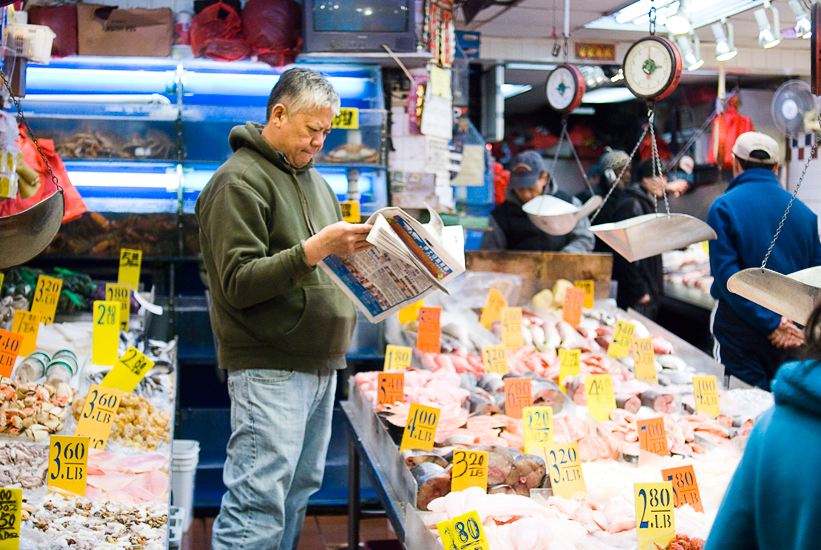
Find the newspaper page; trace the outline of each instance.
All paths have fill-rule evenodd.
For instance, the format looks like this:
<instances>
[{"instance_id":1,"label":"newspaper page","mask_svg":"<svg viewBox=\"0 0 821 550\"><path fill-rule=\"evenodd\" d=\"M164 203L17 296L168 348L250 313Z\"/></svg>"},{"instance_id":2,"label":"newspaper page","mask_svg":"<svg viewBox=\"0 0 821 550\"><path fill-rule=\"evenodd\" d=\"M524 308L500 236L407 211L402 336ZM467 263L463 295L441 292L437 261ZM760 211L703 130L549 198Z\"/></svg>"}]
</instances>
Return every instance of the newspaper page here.
<instances>
[{"instance_id":1,"label":"newspaper page","mask_svg":"<svg viewBox=\"0 0 821 550\"><path fill-rule=\"evenodd\" d=\"M386 208L376 212L367 222L375 225L367 239L373 246L368 250L345 256L330 255L318 264L350 298L372 323L381 321L400 309L423 298L438 289L464 271L464 240L461 226L444 227L437 213L431 211L432 222L423 225L399 208Z\"/></svg>"}]
</instances>

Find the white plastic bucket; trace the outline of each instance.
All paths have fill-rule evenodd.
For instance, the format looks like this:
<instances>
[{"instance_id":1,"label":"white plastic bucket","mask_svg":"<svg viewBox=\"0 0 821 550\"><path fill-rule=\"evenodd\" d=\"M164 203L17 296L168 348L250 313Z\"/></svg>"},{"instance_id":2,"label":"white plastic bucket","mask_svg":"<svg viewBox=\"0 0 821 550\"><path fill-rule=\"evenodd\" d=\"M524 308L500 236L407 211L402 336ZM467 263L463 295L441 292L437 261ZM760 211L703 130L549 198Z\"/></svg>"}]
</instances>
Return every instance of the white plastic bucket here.
<instances>
[{"instance_id":1,"label":"white plastic bucket","mask_svg":"<svg viewBox=\"0 0 821 550\"><path fill-rule=\"evenodd\" d=\"M172 447L171 488L172 505L185 510L184 528L186 532L190 526L193 516L193 506L196 470L199 458L199 442L190 440L174 440Z\"/></svg>"}]
</instances>

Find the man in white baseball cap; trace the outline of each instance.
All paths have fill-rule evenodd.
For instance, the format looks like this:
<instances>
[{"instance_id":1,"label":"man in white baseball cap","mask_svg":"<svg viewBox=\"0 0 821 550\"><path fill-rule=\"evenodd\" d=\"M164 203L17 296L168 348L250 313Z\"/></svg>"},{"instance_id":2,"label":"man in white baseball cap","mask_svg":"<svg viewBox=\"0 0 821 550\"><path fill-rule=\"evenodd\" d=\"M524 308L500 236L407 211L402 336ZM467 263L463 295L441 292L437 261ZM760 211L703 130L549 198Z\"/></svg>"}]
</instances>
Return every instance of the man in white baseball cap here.
<instances>
[{"instance_id":1,"label":"man in white baseball cap","mask_svg":"<svg viewBox=\"0 0 821 550\"><path fill-rule=\"evenodd\" d=\"M761 266L791 197L790 193L780 186L777 176L779 164L779 145L773 138L758 132L747 132L738 137L733 148L733 178L724 194L714 201L708 215L708 223L717 232L717 239L709 242L710 263L714 282L710 293L718 301L711 320L715 359L725 365L725 375L733 375L750 384L767 389L778 368L790 357L790 350L803 344L803 335L793 322L728 290L726 285L730 277L740 270ZM797 198L767 264L768 269L785 274L821 265L821 243L819 237L817 216Z\"/></svg>"}]
</instances>

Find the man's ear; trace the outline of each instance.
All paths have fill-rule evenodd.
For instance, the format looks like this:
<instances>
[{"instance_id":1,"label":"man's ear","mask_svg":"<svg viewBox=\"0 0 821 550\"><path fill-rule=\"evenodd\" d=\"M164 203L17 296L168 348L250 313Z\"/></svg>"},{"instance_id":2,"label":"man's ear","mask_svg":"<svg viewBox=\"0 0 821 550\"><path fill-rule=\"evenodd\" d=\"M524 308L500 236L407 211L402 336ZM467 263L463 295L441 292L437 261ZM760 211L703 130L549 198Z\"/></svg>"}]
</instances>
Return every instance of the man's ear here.
<instances>
[{"instance_id":1,"label":"man's ear","mask_svg":"<svg viewBox=\"0 0 821 550\"><path fill-rule=\"evenodd\" d=\"M284 105L278 103L272 108L271 113L269 119L275 126L279 127L286 116L287 118L287 111Z\"/></svg>"}]
</instances>

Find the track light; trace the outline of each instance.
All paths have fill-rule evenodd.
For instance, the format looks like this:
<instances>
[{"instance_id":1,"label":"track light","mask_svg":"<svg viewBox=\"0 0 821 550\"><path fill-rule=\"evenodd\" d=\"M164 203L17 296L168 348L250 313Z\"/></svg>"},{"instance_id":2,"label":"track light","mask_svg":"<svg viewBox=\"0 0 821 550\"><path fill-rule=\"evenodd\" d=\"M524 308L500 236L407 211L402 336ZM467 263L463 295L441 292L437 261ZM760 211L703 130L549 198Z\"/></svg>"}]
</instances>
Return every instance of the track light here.
<instances>
[{"instance_id":1,"label":"track light","mask_svg":"<svg viewBox=\"0 0 821 550\"><path fill-rule=\"evenodd\" d=\"M665 23L666 28L672 33L676 35L682 35L688 33L691 29L691 4L692 0L679 0L681 1L671 3L667 13L667 17Z\"/></svg>"},{"instance_id":2,"label":"track light","mask_svg":"<svg viewBox=\"0 0 821 550\"><path fill-rule=\"evenodd\" d=\"M789 0L789 4L796 18L796 25L795 27L796 37L808 39L811 38L812 30L811 22L805 9L799 0Z\"/></svg>"},{"instance_id":3,"label":"track light","mask_svg":"<svg viewBox=\"0 0 821 550\"><path fill-rule=\"evenodd\" d=\"M624 73L622 68L619 68L617 72L612 76L610 78L611 82L617 82L624 79Z\"/></svg>"},{"instance_id":4,"label":"track light","mask_svg":"<svg viewBox=\"0 0 821 550\"><path fill-rule=\"evenodd\" d=\"M589 90L602 86L607 80L604 70L599 66L583 66L579 68L585 80L586 89Z\"/></svg>"},{"instance_id":5,"label":"track light","mask_svg":"<svg viewBox=\"0 0 821 550\"><path fill-rule=\"evenodd\" d=\"M681 52L684 66L688 71L694 71L701 67L704 63L700 50L700 41L698 37L695 33L691 32L688 34L694 39L692 44L687 34L676 37L676 41ZM693 47L693 43L695 44L695 48Z\"/></svg>"},{"instance_id":6,"label":"track light","mask_svg":"<svg viewBox=\"0 0 821 550\"><path fill-rule=\"evenodd\" d=\"M771 6L770 2L765 0L764 7L755 11L754 14L760 30L758 42L761 47L768 49L773 47L780 43L781 36L779 15L777 9ZM773 13L775 28L774 32L769 22L765 9L770 9Z\"/></svg>"},{"instance_id":7,"label":"track light","mask_svg":"<svg viewBox=\"0 0 821 550\"><path fill-rule=\"evenodd\" d=\"M725 20L721 22L717 22L711 25L712 31L716 40L716 47L715 56L718 61L727 61L733 58L738 54L738 50L734 47L734 38L733 25ZM727 28L727 33L725 36L724 28L725 24Z\"/></svg>"}]
</instances>

